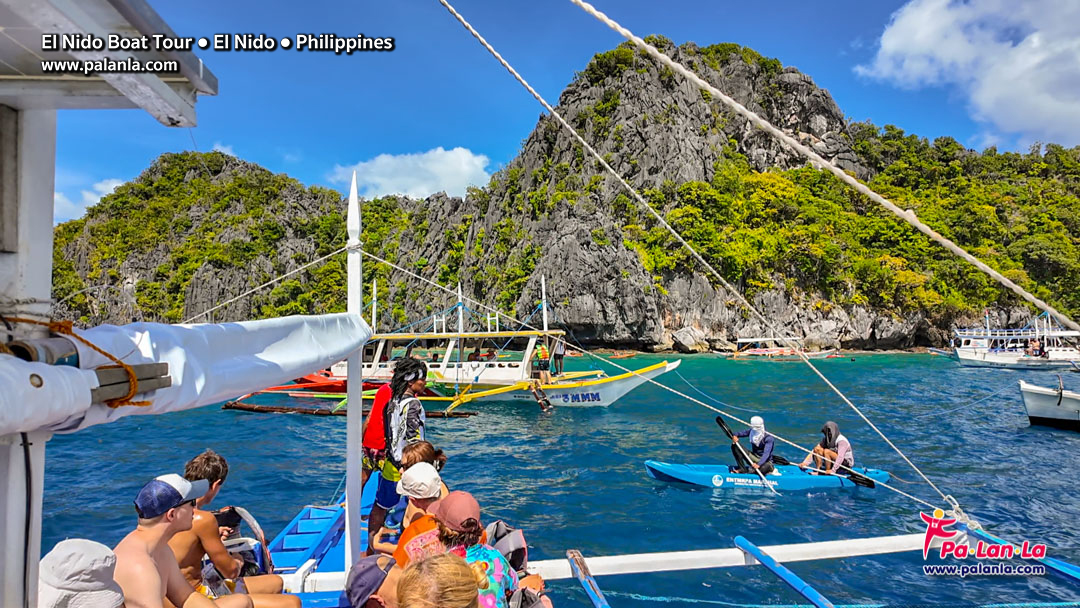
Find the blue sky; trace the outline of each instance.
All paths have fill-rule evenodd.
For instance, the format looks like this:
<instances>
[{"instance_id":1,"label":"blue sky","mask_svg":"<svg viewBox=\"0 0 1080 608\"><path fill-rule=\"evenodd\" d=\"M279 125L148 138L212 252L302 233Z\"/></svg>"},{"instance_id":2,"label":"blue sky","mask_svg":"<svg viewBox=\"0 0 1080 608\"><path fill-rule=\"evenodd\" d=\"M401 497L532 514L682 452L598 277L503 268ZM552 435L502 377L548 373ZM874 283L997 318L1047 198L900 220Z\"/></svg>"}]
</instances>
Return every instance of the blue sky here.
<instances>
[{"instance_id":1,"label":"blue sky","mask_svg":"<svg viewBox=\"0 0 1080 608\"><path fill-rule=\"evenodd\" d=\"M210 36L215 33L264 33L279 38L304 33L394 37L395 51L341 54L276 50L271 52L197 52L220 80L219 96L199 99L199 126L190 130L163 127L144 112L134 110L60 111L57 152L57 221L74 217L117 184L134 178L162 153L215 147L304 182L345 189L344 177L357 165L365 194L374 195L395 191L421 196L441 189L460 194L467 183L486 183L487 176L513 158L543 110L435 0L262 2L248 0L167 2L149 1L179 35ZM661 33L677 43L737 42L802 70L830 92L849 118L892 124L926 137L949 135L972 147L1025 148L1033 140L1080 144L1080 123L1071 120L1080 99L1074 67L1060 67L1062 62L1080 65L1080 46L1067 23L1078 23L1075 5L1034 0L1018 7L1000 0L985 0L976 8L948 0L788 1L596 0L595 5L639 35ZM457 0L455 6L552 103L592 55L621 43L617 35L566 0Z\"/></svg>"}]
</instances>

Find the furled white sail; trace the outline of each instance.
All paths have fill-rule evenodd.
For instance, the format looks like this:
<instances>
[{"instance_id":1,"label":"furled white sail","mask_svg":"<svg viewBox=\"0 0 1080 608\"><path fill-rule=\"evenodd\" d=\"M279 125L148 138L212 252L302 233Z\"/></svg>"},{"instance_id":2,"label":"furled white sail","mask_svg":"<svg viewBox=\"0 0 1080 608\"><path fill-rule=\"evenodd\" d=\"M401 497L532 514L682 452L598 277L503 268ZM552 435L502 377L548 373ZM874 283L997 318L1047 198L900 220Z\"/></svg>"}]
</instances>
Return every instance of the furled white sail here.
<instances>
[{"instance_id":1,"label":"furled white sail","mask_svg":"<svg viewBox=\"0 0 1080 608\"><path fill-rule=\"evenodd\" d=\"M137 400L151 401L148 406L124 406L117 408L91 403L91 390L97 387L97 378L90 370L113 362L78 342L80 369L25 362L9 356L0 356L0 436L14 432L40 430L67 433L131 415L160 414L213 404L290 380L326 368L360 348L371 336L371 329L360 316L342 313L316 316L296 316L254 321L218 324L174 325L139 323L122 326L105 325L77 332L80 336L131 365L167 361L173 386L137 396Z\"/></svg>"}]
</instances>

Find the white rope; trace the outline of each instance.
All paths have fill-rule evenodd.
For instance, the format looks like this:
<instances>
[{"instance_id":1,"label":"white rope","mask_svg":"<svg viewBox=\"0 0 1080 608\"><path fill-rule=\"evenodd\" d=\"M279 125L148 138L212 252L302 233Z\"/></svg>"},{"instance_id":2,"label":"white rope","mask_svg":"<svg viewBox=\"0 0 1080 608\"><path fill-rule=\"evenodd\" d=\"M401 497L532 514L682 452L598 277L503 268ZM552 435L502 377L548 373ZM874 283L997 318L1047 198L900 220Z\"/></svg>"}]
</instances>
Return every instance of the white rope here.
<instances>
[{"instance_id":1,"label":"white rope","mask_svg":"<svg viewBox=\"0 0 1080 608\"><path fill-rule=\"evenodd\" d=\"M518 82L522 84L543 107L635 198L642 207L646 210L682 244L703 267L709 270L718 281L776 335L784 335L733 287L651 207L637 191L616 172L566 121L540 94L536 92L511 65L445 0L438 1L489 51ZM893 449L903 458L906 463L944 499L946 495L876 426L830 381L812 363L798 344L784 338L806 364ZM654 48L648 45L589 5L578 0L570 0L599 17L622 34L649 49L651 53L669 62L673 68L687 75L685 68L665 57ZM741 109L743 113L753 116L756 121L769 126L772 132L783 136L777 129L747 110L707 83L697 78L696 82L701 86L709 89L720 97ZM815 154L794 142L814 158L828 164ZM868 192L880 197L863 187ZM841 175L847 176L837 169Z\"/></svg>"},{"instance_id":2,"label":"white rope","mask_svg":"<svg viewBox=\"0 0 1080 608\"><path fill-rule=\"evenodd\" d=\"M646 377L613 361L564 341L565 345L571 349L604 362L624 372L635 375L660 388L748 427L750 426L749 422L688 395L676 389L663 384L652 378ZM457 291L439 284L410 270L361 249L361 254L377 262L382 263L444 291L457 298ZM483 303L463 295L462 300L489 311L498 312L520 326L539 332L538 328ZM936 505L894 487L884 482L875 483L933 509ZM807 454L813 454L812 450L803 447L785 438L768 431L765 432L770 436ZM831 472L807 466L806 469L830 475ZM840 468L850 472L859 473L841 463Z\"/></svg>"},{"instance_id":3,"label":"white rope","mask_svg":"<svg viewBox=\"0 0 1080 608\"><path fill-rule=\"evenodd\" d=\"M333 256L348 250L348 246L337 249L332 252L262 284L194 316L182 322L184 324L189 323L214 311L276 283L292 275L300 272Z\"/></svg>"}]
</instances>

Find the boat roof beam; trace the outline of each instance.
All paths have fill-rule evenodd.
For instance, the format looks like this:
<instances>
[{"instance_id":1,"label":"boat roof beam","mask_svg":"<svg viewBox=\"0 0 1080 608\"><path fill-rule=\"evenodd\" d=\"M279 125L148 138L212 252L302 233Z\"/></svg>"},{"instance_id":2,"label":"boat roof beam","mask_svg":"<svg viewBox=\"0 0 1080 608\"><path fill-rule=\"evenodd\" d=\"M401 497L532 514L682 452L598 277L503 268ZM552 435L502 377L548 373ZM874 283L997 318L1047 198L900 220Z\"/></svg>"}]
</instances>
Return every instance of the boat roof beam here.
<instances>
[{"instance_id":1,"label":"boat roof beam","mask_svg":"<svg viewBox=\"0 0 1080 608\"><path fill-rule=\"evenodd\" d=\"M565 330L549 330L545 331L515 331L493 332L476 332L444 333L436 332L376 334L370 339L375 340L386 340L399 341L429 339L434 340L463 339L475 339L533 337L545 335L550 336L565 336Z\"/></svg>"},{"instance_id":2,"label":"boat roof beam","mask_svg":"<svg viewBox=\"0 0 1080 608\"><path fill-rule=\"evenodd\" d=\"M165 126L191 127L196 125L195 103L198 95L217 95L218 80L192 51L74 51L41 51L43 34L88 34L105 39L111 34L127 37L149 36L156 33L175 38L175 33L144 0L0 0L0 73L0 103L16 109L69 109L142 108ZM176 61L177 73L120 73L96 74L89 76L45 73L41 62L51 60L96 60L107 56L114 60L133 59L137 61Z\"/></svg>"}]
</instances>

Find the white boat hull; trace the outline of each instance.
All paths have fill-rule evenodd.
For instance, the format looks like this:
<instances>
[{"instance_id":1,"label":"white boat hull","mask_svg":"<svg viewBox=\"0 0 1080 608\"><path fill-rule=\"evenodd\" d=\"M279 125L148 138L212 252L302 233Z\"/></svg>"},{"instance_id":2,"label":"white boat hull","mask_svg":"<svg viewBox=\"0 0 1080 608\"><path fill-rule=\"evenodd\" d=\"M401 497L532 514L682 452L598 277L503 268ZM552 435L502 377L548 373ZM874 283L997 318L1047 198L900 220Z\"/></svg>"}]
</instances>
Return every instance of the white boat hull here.
<instances>
[{"instance_id":1,"label":"white boat hull","mask_svg":"<svg viewBox=\"0 0 1080 608\"><path fill-rule=\"evenodd\" d=\"M1043 387L1020 381L1020 388L1026 410L1031 424L1036 424L1076 430L1080 430L1080 393Z\"/></svg>"},{"instance_id":2,"label":"white boat hull","mask_svg":"<svg viewBox=\"0 0 1080 608\"><path fill-rule=\"evenodd\" d=\"M1061 369L1072 368L1077 360L1071 357L1036 357L1013 351L996 351L978 350L966 348L956 348L955 357L961 365L969 367L985 367L1015 369Z\"/></svg>"},{"instance_id":3,"label":"white boat hull","mask_svg":"<svg viewBox=\"0 0 1080 608\"><path fill-rule=\"evenodd\" d=\"M682 360L675 360L640 370L636 373L629 373L611 377L545 385L543 389L551 404L560 407L604 407L609 406L640 385L678 367ZM536 399L528 389L509 391L473 399L474 402L491 402L524 401L535 405Z\"/></svg>"}]
</instances>

